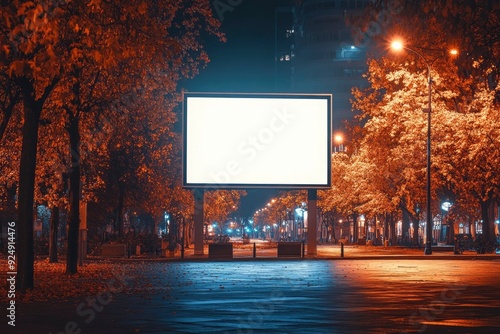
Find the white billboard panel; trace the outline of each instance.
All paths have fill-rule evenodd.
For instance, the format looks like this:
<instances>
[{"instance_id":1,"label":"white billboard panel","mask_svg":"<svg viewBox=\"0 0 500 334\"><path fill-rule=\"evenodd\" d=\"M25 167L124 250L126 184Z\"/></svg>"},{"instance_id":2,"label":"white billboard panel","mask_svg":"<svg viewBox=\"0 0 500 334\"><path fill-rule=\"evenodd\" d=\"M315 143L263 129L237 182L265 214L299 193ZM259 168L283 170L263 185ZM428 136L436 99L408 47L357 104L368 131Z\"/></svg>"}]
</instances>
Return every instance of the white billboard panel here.
<instances>
[{"instance_id":1,"label":"white billboard panel","mask_svg":"<svg viewBox=\"0 0 500 334\"><path fill-rule=\"evenodd\" d=\"M257 187L292 188L329 188L331 183L330 167L331 155L331 95L281 94L248 94L184 93L184 111L183 183L184 187L233 188Z\"/></svg>"}]
</instances>

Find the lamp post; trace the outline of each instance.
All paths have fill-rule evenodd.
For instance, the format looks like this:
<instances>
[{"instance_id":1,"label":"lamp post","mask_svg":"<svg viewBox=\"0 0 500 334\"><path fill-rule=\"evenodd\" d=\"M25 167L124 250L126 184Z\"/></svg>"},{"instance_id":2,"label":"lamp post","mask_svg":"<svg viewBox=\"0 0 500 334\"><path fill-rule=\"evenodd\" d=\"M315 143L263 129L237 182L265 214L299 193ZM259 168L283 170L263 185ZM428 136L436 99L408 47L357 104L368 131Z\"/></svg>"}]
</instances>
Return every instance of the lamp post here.
<instances>
[{"instance_id":1,"label":"lamp post","mask_svg":"<svg viewBox=\"0 0 500 334\"><path fill-rule=\"evenodd\" d=\"M432 100L432 88L431 65L439 58L435 58L430 64L427 60L419 51L406 46L400 41L395 41L391 43L391 48L396 51L400 51L404 49L408 50L418 55L424 62L427 67L428 96L427 139L427 151L426 174L426 214L426 243L424 251L425 255L432 255L432 224L431 201L431 122ZM459 51L452 49L449 54L456 55Z\"/></svg>"}]
</instances>

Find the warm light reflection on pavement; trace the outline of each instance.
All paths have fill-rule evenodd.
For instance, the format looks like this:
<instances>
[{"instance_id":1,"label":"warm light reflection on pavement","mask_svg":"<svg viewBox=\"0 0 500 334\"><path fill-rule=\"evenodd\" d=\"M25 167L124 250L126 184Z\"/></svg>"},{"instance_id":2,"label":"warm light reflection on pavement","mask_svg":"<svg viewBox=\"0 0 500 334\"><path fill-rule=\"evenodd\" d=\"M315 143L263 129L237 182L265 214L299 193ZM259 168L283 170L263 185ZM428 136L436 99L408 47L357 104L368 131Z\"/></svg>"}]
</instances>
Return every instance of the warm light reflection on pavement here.
<instances>
[{"instance_id":1,"label":"warm light reflection on pavement","mask_svg":"<svg viewBox=\"0 0 500 334\"><path fill-rule=\"evenodd\" d=\"M279 261L200 263L181 264L178 268L189 284L175 288L175 303L178 307L173 317L167 321L175 330L193 332L200 330L223 330L228 333L235 332L251 333L255 331L274 333L349 333L367 331L374 333L401 332L440 332L461 328L467 332L484 332L499 325L500 295L496 287L500 270L500 261L452 261L386 260L348 261ZM461 327L460 322L468 324Z\"/></svg>"},{"instance_id":2,"label":"warm light reflection on pavement","mask_svg":"<svg viewBox=\"0 0 500 334\"><path fill-rule=\"evenodd\" d=\"M293 260L171 262L141 263L144 272L142 286L131 284L131 291L118 295L91 323L85 324L75 315L74 306L67 303L53 303L39 307L35 304L24 310L24 323L35 320L37 332L60 332L67 321L76 320L82 328L82 333L335 333L500 333L500 291L498 287L500 271L500 260L431 260L371 259L367 260ZM58 314L56 324L53 314Z\"/></svg>"},{"instance_id":3,"label":"warm light reflection on pavement","mask_svg":"<svg viewBox=\"0 0 500 334\"><path fill-rule=\"evenodd\" d=\"M351 274L350 286L363 296L364 302L372 306L369 312L373 328L381 321L392 321L403 332L425 333L432 332L488 333L491 328L500 328L500 293L498 287L500 271L500 261L483 261L473 260L465 261L435 260L431 261L411 260L374 260L361 263L347 262L339 262L336 270L342 268ZM379 328L385 328L380 323Z\"/></svg>"}]
</instances>

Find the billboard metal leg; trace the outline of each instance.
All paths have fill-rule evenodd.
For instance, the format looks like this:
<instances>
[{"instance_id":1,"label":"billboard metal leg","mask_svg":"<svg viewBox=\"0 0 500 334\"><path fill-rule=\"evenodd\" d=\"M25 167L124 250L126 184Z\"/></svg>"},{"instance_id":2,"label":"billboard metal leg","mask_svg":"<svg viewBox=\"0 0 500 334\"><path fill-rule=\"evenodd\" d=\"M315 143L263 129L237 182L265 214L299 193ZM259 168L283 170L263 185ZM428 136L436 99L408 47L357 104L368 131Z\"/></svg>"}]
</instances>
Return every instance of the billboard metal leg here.
<instances>
[{"instance_id":1,"label":"billboard metal leg","mask_svg":"<svg viewBox=\"0 0 500 334\"><path fill-rule=\"evenodd\" d=\"M307 238L307 256L313 256L317 255L317 239L316 241L317 233L317 189L308 189L308 216L307 221L308 219Z\"/></svg>"},{"instance_id":2,"label":"billboard metal leg","mask_svg":"<svg viewBox=\"0 0 500 334\"><path fill-rule=\"evenodd\" d=\"M195 189L194 192L194 255L204 255L204 249L203 238L204 228L203 224L204 212L204 189Z\"/></svg>"}]
</instances>

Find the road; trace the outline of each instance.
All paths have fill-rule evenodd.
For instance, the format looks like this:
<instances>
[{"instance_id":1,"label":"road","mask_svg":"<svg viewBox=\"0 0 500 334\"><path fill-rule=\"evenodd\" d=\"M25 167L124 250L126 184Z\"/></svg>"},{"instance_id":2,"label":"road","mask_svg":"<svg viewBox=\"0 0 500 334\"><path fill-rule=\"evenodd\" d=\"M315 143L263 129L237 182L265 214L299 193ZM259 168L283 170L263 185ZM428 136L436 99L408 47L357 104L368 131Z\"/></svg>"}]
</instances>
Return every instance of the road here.
<instances>
[{"instance_id":1,"label":"road","mask_svg":"<svg viewBox=\"0 0 500 334\"><path fill-rule=\"evenodd\" d=\"M93 303L82 303L87 298L73 300L23 304L20 308L15 333L419 333L500 333L500 260L423 260L419 259L321 260L304 260L215 261L142 264L148 280L135 289L133 276L122 280L126 290L114 283L115 288L93 298Z\"/></svg>"}]
</instances>

